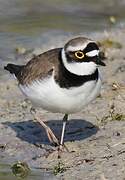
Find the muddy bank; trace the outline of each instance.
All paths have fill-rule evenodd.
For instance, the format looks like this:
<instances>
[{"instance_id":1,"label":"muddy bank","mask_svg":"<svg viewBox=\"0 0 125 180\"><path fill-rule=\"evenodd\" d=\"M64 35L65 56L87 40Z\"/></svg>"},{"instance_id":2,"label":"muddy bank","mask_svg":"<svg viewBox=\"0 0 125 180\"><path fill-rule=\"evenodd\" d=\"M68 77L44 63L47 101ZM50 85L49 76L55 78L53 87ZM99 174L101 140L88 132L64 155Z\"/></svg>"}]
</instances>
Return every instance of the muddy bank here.
<instances>
[{"instance_id":1,"label":"muddy bank","mask_svg":"<svg viewBox=\"0 0 125 180\"><path fill-rule=\"evenodd\" d=\"M124 29L118 30L117 29L109 32L99 33L88 35L95 40L111 39L113 43L104 44L103 49L106 57L105 62L107 66L102 69L103 75L103 85L101 95L81 112L70 116L70 120L66 129L65 141L71 153L63 152L60 160L57 159L57 153L56 148L51 145L48 140L44 130L33 118L30 113L31 104L25 98L18 89L16 81L6 72L2 70L2 74L0 80L0 159L13 163L18 160L27 162L30 167L39 168L53 173L56 168L61 163L62 172L57 170L57 174L54 178L69 180L67 179L102 180L106 179L113 180L123 180L125 177L124 169L125 165L125 142L124 144L125 136L125 82L125 42ZM41 110L42 117L53 130L58 138L60 136L62 125L61 119L63 115L59 114L55 114ZM60 45L73 36L68 36L61 39ZM119 44L122 46L114 46L114 42ZM49 48L49 43L45 46ZM56 41L54 45L56 47Z\"/></svg>"}]
</instances>

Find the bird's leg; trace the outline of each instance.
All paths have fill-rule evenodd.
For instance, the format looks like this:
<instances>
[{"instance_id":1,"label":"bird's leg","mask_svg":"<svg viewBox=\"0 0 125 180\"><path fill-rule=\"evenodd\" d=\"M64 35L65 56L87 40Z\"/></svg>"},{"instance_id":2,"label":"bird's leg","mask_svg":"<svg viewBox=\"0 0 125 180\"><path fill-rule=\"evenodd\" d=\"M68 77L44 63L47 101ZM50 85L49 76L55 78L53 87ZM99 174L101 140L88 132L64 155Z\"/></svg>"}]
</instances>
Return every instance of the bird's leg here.
<instances>
[{"instance_id":1,"label":"bird's leg","mask_svg":"<svg viewBox=\"0 0 125 180\"><path fill-rule=\"evenodd\" d=\"M64 139L65 129L68 118L68 114L65 114L63 118L63 124L61 138L60 143L59 150L62 150L63 145L67 151L68 151L68 150L64 144Z\"/></svg>"},{"instance_id":2,"label":"bird's leg","mask_svg":"<svg viewBox=\"0 0 125 180\"><path fill-rule=\"evenodd\" d=\"M39 114L34 110L36 109L31 108L31 112L36 120L42 125L46 132L49 140L51 140L49 141L55 145L59 145L58 146L60 145L58 140L51 129L41 120L40 115L41 114Z\"/></svg>"}]
</instances>

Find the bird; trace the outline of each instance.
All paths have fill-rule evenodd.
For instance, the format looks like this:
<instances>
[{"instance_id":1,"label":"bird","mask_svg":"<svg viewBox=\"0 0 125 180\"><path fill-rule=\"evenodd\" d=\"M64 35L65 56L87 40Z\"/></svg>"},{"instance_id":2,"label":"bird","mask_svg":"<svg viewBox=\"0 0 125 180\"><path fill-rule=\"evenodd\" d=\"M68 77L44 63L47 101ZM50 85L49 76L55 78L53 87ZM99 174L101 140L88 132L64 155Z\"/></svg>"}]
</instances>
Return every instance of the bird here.
<instances>
[{"instance_id":1,"label":"bird","mask_svg":"<svg viewBox=\"0 0 125 180\"><path fill-rule=\"evenodd\" d=\"M3 68L8 71L15 76L18 82L18 86L22 93L31 101L35 108L39 107L48 111L55 113L59 113L64 114L63 121L62 131L61 136L59 140L50 128L44 123L40 117L36 115L36 118L41 125L45 128L47 135L51 143L58 145L60 151L64 145L64 139L66 124L68 120L68 116L73 113L80 112L83 108L94 100L100 93L102 81L101 74L98 66L105 66L105 64L102 60L100 56L100 50L97 42L86 37L79 36L81 37L75 37L66 42L63 47L51 49L38 55L34 57L24 65L8 64Z\"/></svg>"}]
</instances>

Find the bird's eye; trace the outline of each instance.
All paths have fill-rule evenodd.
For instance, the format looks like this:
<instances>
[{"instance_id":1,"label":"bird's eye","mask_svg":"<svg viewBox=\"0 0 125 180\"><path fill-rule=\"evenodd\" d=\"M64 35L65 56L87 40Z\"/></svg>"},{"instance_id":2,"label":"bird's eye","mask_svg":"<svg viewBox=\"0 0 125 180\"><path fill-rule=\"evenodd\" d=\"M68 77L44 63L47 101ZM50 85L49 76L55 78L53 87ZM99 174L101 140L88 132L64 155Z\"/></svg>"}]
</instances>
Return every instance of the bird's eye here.
<instances>
[{"instance_id":1,"label":"bird's eye","mask_svg":"<svg viewBox=\"0 0 125 180\"><path fill-rule=\"evenodd\" d=\"M84 53L82 51L79 51L75 52L75 57L79 59L85 58L84 57Z\"/></svg>"}]
</instances>

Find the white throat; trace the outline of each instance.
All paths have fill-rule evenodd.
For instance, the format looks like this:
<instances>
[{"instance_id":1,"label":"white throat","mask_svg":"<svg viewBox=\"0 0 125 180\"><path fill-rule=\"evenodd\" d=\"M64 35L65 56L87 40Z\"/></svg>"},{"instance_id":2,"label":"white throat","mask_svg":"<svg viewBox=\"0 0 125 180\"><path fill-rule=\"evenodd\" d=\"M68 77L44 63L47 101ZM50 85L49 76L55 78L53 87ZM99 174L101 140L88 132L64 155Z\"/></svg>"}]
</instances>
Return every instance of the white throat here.
<instances>
[{"instance_id":1,"label":"white throat","mask_svg":"<svg viewBox=\"0 0 125 180\"><path fill-rule=\"evenodd\" d=\"M65 67L68 71L74 74L79 75L90 75L96 70L97 66L94 62L82 62L84 63L72 62L70 63L68 62L66 57L64 47L62 50L62 60Z\"/></svg>"}]
</instances>

